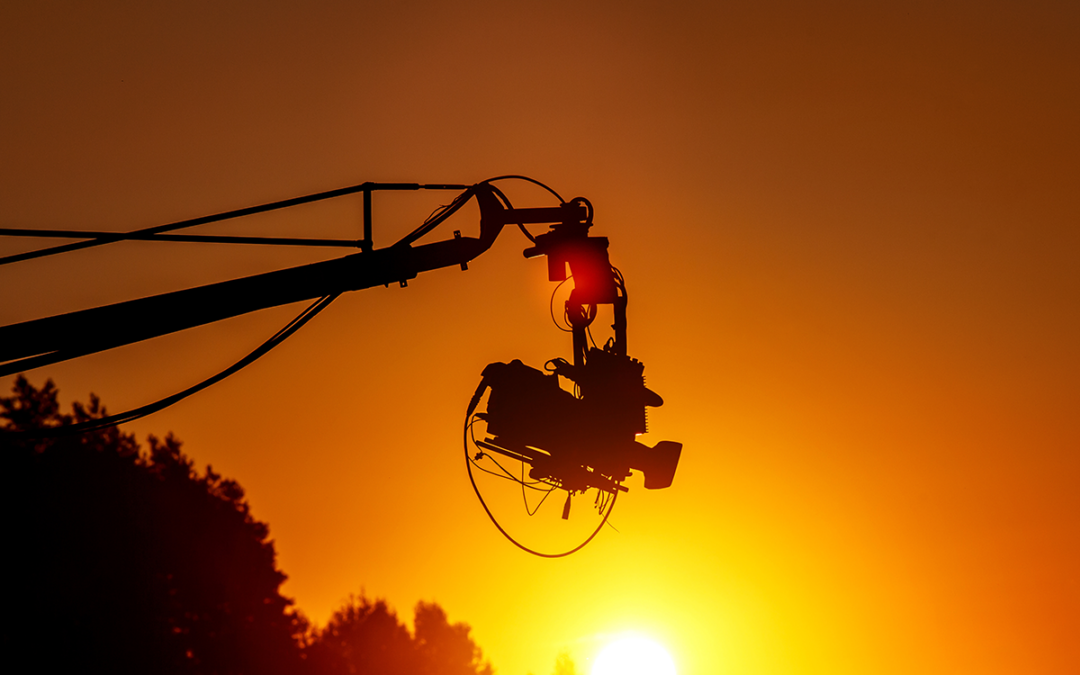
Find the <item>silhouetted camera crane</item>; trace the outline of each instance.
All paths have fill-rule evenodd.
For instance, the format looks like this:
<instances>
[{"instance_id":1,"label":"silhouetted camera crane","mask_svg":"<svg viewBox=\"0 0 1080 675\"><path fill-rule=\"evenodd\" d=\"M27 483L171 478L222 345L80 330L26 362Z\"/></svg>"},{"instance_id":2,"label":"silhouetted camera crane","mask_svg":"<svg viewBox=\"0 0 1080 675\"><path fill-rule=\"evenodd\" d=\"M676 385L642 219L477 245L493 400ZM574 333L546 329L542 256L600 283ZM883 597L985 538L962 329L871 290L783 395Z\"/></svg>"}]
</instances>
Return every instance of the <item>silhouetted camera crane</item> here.
<instances>
[{"instance_id":1,"label":"silhouetted camera crane","mask_svg":"<svg viewBox=\"0 0 1080 675\"><path fill-rule=\"evenodd\" d=\"M534 245L524 251L526 257L547 256L549 280L563 282L571 275L575 285L564 308L573 338L573 360L552 359L543 372L516 361L487 365L466 413L466 432L482 450L472 457L466 445L470 479L475 462L491 452L528 464L531 480L568 493L562 517L568 517L570 495L593 488L610 497L601 528L632 470L642 471L647 489L664 488L672 483L682 445L664 440L651 449L634 439L645 432L645 407L662 405L662 399L644 386L643 365L626 354L626 287L621 274L609 263L607 238L589 236L593 218L592 206L584 197L566 201L540 182L518 176L504 176L468 186L444 184L370 183L127 233L50 230L0 229L2 235L74 238L82 241L0 258L0 265L125 240L175 241L285 245L349 246L362 251L341 258L0 327L0 377L262 309L315 298L316 302L258 349L220 374L173 396L134 410L63 428L43 430L40 435L74 433L129 421L157 411L232 374L280 343L343 292L397 283L403 286L422 272L456 265L466 270L468 262L489 249L506 224L517 224ZM358 241L168 234L180 229L362 192L364 203L364 238ZM460 190L458 195L407 236L391 246L375 250L372 241L372 192L421 189ZM413 246L415 242L441 224L474 197L481 213L479 237L464 237L456 230L452 239ZM519 178L541 185L559 199L559 206L515 209L494 182L507 178ZM614 307L614 337L601 348L588 346L587 329L605 303ZM498 524L473 480L477 495L501 532L524 549L544 556L518 543ZM533 237L525 224L549 224L549 232ZM488 437L477 441L473 424L485 422ZM575 394L560 387L560 376L574 385ZM485 412L476 410L489 390Z\"/></svg>"}]
</instances>

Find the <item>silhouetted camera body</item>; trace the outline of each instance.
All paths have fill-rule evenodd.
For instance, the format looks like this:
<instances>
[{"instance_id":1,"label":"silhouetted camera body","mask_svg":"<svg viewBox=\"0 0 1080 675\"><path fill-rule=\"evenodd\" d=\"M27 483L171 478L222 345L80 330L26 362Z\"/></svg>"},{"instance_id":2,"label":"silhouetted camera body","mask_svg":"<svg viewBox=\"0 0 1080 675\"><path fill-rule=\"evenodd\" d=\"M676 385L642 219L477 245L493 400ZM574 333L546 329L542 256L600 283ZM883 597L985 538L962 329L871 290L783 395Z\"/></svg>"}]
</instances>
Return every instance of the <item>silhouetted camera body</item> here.
<instances>
[{"instance_id":1,"label":"silhouetted camera body","mask_svg":"<svg viewBox=\"0 0 1080 675\"><path fill-rule=\"evenodd\" d=\"M665 441L652 448L635 441L636 436L646 432L646 406L660 406L662 399L644 386L643 365L634 359L593 348L583 367L556 360L554 372L549 374L527 366L518 360L507 363L492 363L484 369L481 388L490 387L491 392L484 418L490 437L483 446L531 463L530 478L553 482L570 491L583 491L593 486L612 491L623 488L620 484L635 469L645 474L645 487L652 489L667 487L671 484L681 450L681 444ZM565 377L580 387L580 399L559 386L559 376Z\"/></svg>"}]
</instances>

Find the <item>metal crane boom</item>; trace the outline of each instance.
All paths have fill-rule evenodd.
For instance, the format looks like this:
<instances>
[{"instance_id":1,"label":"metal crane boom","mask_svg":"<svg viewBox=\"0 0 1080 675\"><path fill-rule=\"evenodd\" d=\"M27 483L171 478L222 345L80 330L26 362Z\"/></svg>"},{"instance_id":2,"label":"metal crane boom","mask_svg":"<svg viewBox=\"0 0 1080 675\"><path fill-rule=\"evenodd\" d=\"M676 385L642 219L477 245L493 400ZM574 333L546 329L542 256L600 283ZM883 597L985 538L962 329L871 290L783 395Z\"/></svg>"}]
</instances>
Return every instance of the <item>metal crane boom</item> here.
<instances>
[{"instance_id":1,"label":"metal crane boom","mask_svg":"<svg viewBox=\"0 0 1080 675\"><path fill-rule=\"evenodd\" d=\"M217 321L257 310L349 291L406 282L422 272L458 265L464 270L469 262L489 249L506 223L560 222L584 216L584 208L573 204L544 208L515 209L504 207L489 184L482 183L467 189L476 197L481 211L480 237L462 237L457 231L453 239L415 246L410 244L445 218L441 217L394 245L321 262L24 322L0 327L0 377ZM365 217L365 241L370 243L370 221Z\"/></svg>"}]
</instances>

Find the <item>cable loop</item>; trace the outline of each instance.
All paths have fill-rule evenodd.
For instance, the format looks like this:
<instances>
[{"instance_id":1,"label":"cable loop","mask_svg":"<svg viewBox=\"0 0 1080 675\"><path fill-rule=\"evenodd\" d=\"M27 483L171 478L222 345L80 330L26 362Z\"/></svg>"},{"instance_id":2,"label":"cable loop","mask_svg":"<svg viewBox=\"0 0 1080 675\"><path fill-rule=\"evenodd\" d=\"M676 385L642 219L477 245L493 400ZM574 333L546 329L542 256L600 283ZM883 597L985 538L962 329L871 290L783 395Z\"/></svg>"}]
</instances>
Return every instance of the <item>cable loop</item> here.
<instances>
[{"instance_id":1,"label":"cable loop","mask_svg":"<svg viewBox=\"0 0 1080 675\"><path fill-rule=\"evenodd\" d=\"M337 293L321 298L304 310L277 333L247 355L224 370L189 388L153 403L120 413L69 425L21 432L7 432L3 435L18 438L49 438L89 432L134 421L166 408L225 379L258 359L280 344L329 305L341 293Z\"/></svg>"},{"instance_id":2,"label":"cable loop","mask_svg":"<svg viewBox=\"0 0 1080 675\"><path fill-rule=\"evenodd\" d=\"M526 552L536 556L550 559L565 557L580 550L590 543L606 524L617 500L618 494L617 490L611 497L610 501L599 525L586 539L572 549L557 553L547 553L535 550L519 542L504 529L492 512L483 497L476 482L472 469L472 463L468 447L468 436L471 425L467 415L463 437L463 444L467 470L472 487L486 514L497 529L506 539L519 548Z\"/></svg>"}]
</instances>

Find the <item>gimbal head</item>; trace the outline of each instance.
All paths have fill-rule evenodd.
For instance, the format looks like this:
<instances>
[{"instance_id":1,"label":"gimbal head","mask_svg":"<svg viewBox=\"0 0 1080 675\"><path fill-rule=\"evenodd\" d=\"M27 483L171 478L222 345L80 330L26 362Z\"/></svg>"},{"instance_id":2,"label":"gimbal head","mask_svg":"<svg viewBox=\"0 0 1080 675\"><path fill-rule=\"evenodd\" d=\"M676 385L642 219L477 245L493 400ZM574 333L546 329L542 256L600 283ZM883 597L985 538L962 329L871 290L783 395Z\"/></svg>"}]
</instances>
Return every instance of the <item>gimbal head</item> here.
<instances>
[{"instance_id":1,"label":"gimbal head","mask_svg":"<svg viewBox=\"0 0 1080 675\"><path fill-rule=\"evenodd\" d=\"M577 198L561 205L558 220L523 253L527 258L547 256L549 281L563 282L572 277L574 285L564 308L573 336L573 364L563 359L550 360L542 372L515 360L508 363L492 363L484 369L481 382L468 406L467 421L484 420L488 437L475 441L478 447L529 464L529 478L569 492L563 518L568 517L569 495L595 488L613 495L628 488L622 484L635 469L644 473L646 489L670 487L681 452L680 443L664 441L651 448L634 440L646 431L646 407L657 407L664 403L659 395L645 387L642 363L626 355L626 286L621 274L609 262L607 237L589 237L593 211L587 199ZM602 348L589 347L587 330L602 304L612 304L614 337ZM491 390L485 411L474 414L486 391ZM573 385L574 393L560 387L560 376ZM473 461L485 455L482 450Z\"/></svg>"}]
</instances>

